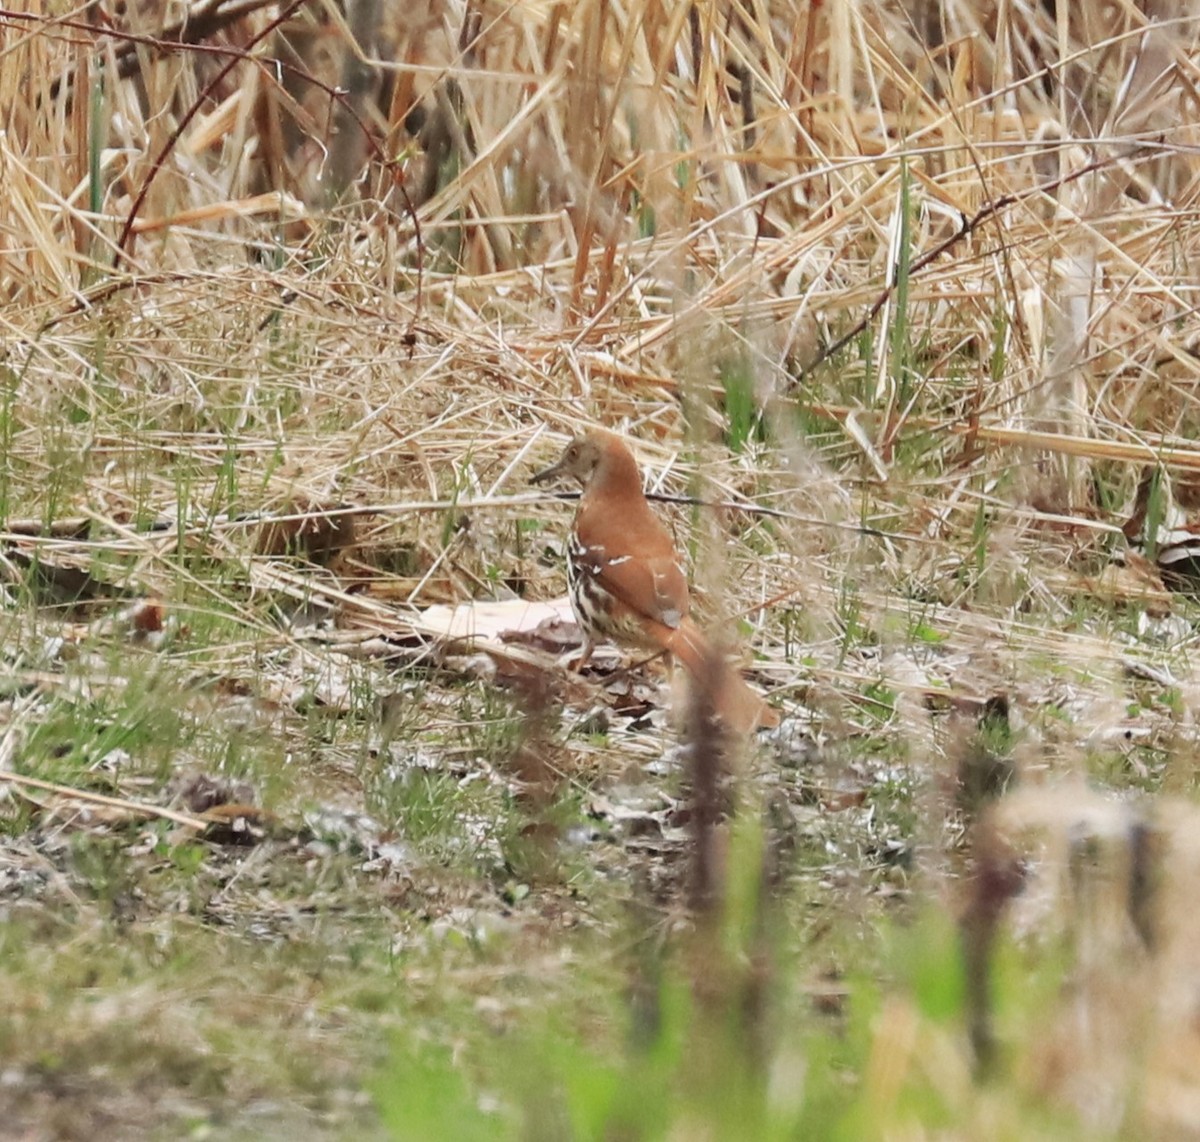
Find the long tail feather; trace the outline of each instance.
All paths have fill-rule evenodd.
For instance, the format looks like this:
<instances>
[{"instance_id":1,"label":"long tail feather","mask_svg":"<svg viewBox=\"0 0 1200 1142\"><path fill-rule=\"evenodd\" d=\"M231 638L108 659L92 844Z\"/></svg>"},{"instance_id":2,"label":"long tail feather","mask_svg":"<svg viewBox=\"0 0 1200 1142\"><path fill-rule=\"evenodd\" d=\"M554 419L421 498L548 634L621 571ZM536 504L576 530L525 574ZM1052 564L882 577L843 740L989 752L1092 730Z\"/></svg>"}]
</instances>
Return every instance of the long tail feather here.
<instances>
[{"instance_id":1,"label":"long tail feather","mask_svg":"<svg viewBox=\"0 0 1200 1142\"><path fill-rule=\"evenodd\" d=\"M778 714L762 697L751 688L732 666L726 664L716 688L715 698L718 716L732 729L739 733L748 733L758 728L768 728L779 724ZM688 616L671 634L665 647L677 658L692 677L701 677L710 652L709 642L697 625Z\"/></svg>"}]
</instances>

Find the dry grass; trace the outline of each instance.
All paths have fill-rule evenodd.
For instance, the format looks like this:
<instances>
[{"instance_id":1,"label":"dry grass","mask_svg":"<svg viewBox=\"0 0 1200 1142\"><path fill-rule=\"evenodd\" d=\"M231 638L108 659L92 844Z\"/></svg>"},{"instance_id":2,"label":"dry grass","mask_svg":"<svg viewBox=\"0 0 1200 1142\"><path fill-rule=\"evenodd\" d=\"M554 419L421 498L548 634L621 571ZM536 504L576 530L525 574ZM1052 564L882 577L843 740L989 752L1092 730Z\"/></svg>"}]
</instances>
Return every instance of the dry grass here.
<instances>
[{"instance_id":1,"label":"dry grass","mask_svg":"<svg viewBox=\"0 0 1200 1142\"><path fill-rule=\"evenodd\" d=\"M1138 618L1137 590L1101 578L1144 462L1196 472L1200 153L1196 5L922 0L922 4L565 2L466 5L197 3L189 7L24 5L0 11L0 508L13 551L89 569L159 598L194 631L188 666L253 680L258 655L287 651L333 677L344 664L325 644L312 648L270 608L326 604L342 624L398 638L429 603L562 590L542 556L563 509L526 493L525 477L580 425L599 421L633 435L657 490L726 504L718 511L669 509L697 555L695 577L710 616L742 616L758 673L786 709L803 702L832 739L855 740L879 685L892 694L891 726L926 776L948 767L948 747L921 700L929 690L1011 694L1039 728L1025 771L1052 779L1088 772L1088 750L1129 724L1133 670L1170 670L1169 783L1190 797L1196 769L1186 756L1199 682L1190 662L1191 629ZM353 509L354 549L324 578L264 562L259 512L287 520L331 503ZM19 642L39 626L17 608L5 619ZM89 522L88 534L49 534L65 518ZM1050 1096L1085 1102L1067 1078Z\"/></svg>"}]
</instances>

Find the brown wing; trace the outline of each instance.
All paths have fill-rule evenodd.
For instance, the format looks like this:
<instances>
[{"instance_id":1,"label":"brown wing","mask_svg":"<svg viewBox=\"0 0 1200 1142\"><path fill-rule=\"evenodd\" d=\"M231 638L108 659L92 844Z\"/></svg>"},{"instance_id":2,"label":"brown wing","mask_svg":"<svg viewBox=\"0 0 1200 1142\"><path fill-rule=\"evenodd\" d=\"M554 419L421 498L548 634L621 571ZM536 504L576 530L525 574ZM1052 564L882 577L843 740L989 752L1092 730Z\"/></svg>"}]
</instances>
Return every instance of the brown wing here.
<instances>
[{"instance_id":1,"label":"brown wing","mask_svg":"<svg viewBox=\"0 0 1200 1142\"><path fill-rule=\"evenodd\" d=\"M688 591L686 578L673 555L651 558L614 555L606 548L603 554L593 551L586 558L600 587L637 614L674 629L679 627L688 611Z\"/></svg>"},{"instance_id":2,"label":"brown wing","mask_svg":"<svg viewBox=\"0 0 1200 1142\"><path fill-rule=\"evenodd\" d=\"M609 512L585 501L581 507L575 531L576 546L571 555L577 576L592 578L599 587L640 617L663 623L668 628L677 629L688 610L688 590L686 577L679 563L671 536L643 503L632 506L626 515L615 519Z\"/></svg>"}]
</instances>

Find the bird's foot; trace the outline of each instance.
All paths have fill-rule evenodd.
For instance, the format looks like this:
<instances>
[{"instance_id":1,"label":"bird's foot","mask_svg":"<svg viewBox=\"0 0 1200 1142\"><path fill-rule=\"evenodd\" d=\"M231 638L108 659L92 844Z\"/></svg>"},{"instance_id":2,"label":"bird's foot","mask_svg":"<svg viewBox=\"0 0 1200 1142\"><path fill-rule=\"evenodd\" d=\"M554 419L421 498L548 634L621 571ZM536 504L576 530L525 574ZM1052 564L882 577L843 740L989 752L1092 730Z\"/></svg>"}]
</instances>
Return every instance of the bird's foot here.
<instances>
[{"instance_id":1,"label":"bird's foot","mask_svg":"<svg viewBox=\"0 0 1200 1142\"><path fill-rule=\"evenodd\" d=\"M595 649L595 644L589 640L584 643L580 648L568 652L557 660L563 668L574 673L581 673L590 661Z\"/></svg>"}]
</instances>

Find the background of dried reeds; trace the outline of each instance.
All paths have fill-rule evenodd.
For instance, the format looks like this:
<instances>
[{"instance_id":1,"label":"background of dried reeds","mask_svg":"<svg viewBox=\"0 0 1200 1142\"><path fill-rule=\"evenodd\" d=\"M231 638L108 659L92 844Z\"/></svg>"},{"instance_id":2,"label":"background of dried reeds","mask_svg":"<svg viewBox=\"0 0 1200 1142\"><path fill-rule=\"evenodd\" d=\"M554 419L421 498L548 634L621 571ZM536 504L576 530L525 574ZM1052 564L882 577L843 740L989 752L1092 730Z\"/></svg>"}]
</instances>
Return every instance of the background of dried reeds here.
<instances>
[{"instance_id":1,"label":"background of dried reeds","mask_svg":"<svg viewBox=\"0 0 1200 1142\"><path fill-rule=\"evenodd\" d=\"M333 491L357 504L444 496L453 467L469 455L478 490L493 491L538 426L565 432L588 420L632 427L661 459L685 420L698 447L728 418L740 425L762 409L791 451L793 493L768 465L744 462L723 481L837 515L830 488L811 496L818 457L873 491L863 510L891 520L925 516L931 536L982 510L995 479L1006 483L1003 501L1067 515L1118 508L1133 489L1128 462L1178 450L1177 463L1193 467L1195 158L1190 12L1111 5L751 5L570 4L426 7L207 3L161 12L154 6L4 15L1 288L10 374L9 497L37 513L49 441L91 459L80 493L103 516L173 503L167 488L131 495L129 481L172 483L175 448L186 445L209 483L234 448L241 499ZM94 440L106 404L138 434L137 461ZM63 426L63 405L87 411Z\"/></svg>"}]
</instances>

